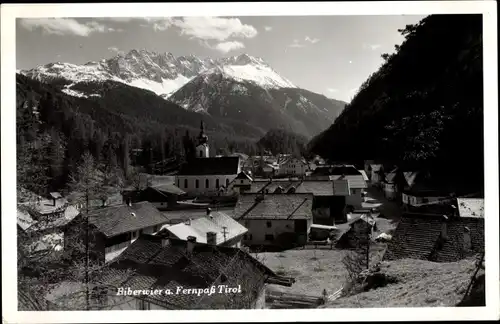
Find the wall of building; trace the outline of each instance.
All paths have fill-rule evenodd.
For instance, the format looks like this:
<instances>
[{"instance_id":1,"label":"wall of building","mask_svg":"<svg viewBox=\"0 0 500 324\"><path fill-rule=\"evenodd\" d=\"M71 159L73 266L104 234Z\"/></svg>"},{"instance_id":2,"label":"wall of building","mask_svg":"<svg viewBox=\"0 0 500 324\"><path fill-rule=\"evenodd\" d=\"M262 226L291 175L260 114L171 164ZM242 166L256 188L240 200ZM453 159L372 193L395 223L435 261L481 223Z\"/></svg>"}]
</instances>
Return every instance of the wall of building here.
<instances>
[{"instance_id":1,"label":"wall of building","mask_svg":"<svg viewBox=\"0 0 500 324\"><path fill-rule=\"evenodd\" d=\"M427 197L423 196L421 197L407 194L403 193L402 196L402 200L403 204L411 206L416 206L421 204L437 202L447 198L447 197L443 196L439 197Z\"/></svg>"},{"instance_id":2,"label":"wall of building","mask_svg":"<svg viewBox=\"0 0 500 324\"><path fill-rule=\"evenodd\" d=\"M307 165L306 165L299 160L295 159L292 160L287 162L281 165L279 170L279 174L294 175L301 176L299 175L304 175L307 170Z\"/></svg>"},{"instance_id":3,"label":"wall of building","mask_svg":"<svg viewBox=\"0 0 500 324\"><path fill-rule=\"evenodd\" d=\"M246 219L239 222L249 230L244 237L241 243L248 245L273 245L279 234L286 233L295 233L295 220L271 219ZM307 221L307 233L312 223L312 218ZM266 239L266 235L273 235L272 240ZM268 222L270 222L270 227L267 226Z\"/></svg>"},{"instance_id":4,"label":"wall of building","mask_svg":"<svg viewBox=\"0 0 500 324\"><path fill-rule=\"evenodd\" d=\"M138 238L141 233L154 235L161 229L161 225L154 226L147 227L141 230L130 232L129 231L131 239L105 248L104 252L105 254L105 262L110 262L118 256L131 244Z\"/></svg>"},{"instance_id":5,"label":"wall of building","mask_svg":"<svg viewBox=\"0 0 500 324\"><path fill-rule=\"evenodd\" d=\"M384 193L386 198L391 199L395 199L397 195L395 184L384 183L383 187Z\"/></svg>"},{"instance_id":6,"label":"wall of building","mask_svg":"<svg viewBox=\"0 0 500 324\"><path fill-rule=\"evenodd\" d=\"M225 186L233 181L237 174L233 175L222 175L192 176L184 176L180 175L176 177L176 185L181 189L189 194L214 194L218 192L218 187L217 189L216 184L217 178L219 181L219 186ZM206 180L210 181L209 182L208 189L206 186ZM196 180L198 180L198 188L196 188ZM185 185L187 180L187 186Z\"/></svg>"},{"instance_id":7,"label":"wall of building","mask_svg":"<svg viewBox=\"0 0 500 324\"><path fill-rule=\"evenodd\" d=\"M266 305L265 299L266 291L266 286L264 285L258 295L254 305L253 304L253 309L265 309Z\"/></svg>"}]
</instances>

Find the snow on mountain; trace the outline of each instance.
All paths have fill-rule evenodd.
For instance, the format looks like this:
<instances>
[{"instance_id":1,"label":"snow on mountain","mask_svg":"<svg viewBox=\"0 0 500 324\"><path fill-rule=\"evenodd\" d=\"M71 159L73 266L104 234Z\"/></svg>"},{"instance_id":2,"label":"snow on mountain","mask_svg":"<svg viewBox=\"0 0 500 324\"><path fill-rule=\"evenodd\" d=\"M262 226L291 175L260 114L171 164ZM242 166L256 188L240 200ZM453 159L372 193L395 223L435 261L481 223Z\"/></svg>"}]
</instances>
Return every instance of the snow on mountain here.
<instances>
[{"instance_id":1,"label":"snow on mountain","mask_svg":"<svg viewBox=\"0 0 500 324\"><path fill-rule=\"evenodd\" d=\"M65 79L73 83L86 82L100 82L109 80L124 83L131 86L149 90L164 98L168 98L172 94L200 74L213 73L222 73L226 76L238 81L248 81L267 89L278 88L296 88L290 81L282 77L261 59L246 54L218 59L201 59L192 55L175 57L170 53L158 53L145 50L132 50L128 53L119 55L109 59L104 59L98 62L93 61L82 65L61 62L51 63L21 72L29 77L43 81L54 79Z\"/></svg>"}]
</instances>

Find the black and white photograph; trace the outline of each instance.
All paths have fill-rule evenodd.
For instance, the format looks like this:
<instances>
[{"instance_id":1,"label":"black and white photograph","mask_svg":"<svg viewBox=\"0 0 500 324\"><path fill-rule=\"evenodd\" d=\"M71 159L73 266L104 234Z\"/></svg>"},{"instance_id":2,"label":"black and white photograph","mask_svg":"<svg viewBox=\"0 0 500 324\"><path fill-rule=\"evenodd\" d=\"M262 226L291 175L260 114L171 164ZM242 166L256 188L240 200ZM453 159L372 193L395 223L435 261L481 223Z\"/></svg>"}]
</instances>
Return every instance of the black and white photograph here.
<instances>
[{"instance_id":1,"label":"black and white photograph","mask_svg":"<svg viewBox=\"0 0 500 324\"><path fill-rule=\"evenodd\" d=\"M499 319L498 160L498 107L496 3L492 1L401 2L285 3L122 4L2 5L2 247L3 316L5 323L132 321L228 320L226 310L246 311L232 320L279 320ZM184 316L151 311L186 311Z\"/></svg>"}]
</instances>

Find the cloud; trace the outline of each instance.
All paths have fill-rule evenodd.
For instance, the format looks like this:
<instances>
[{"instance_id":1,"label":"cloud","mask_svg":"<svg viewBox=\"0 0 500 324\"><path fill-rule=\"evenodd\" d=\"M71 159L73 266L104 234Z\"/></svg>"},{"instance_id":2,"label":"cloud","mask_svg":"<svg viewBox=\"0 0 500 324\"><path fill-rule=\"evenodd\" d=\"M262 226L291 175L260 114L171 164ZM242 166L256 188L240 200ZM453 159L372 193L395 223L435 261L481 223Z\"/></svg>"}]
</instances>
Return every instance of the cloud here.
<instances>
[{"instance_id":1,"label":"cloud","mask_svg":"<svg viewBox=\"0 0 500 324\"><path fill-rule=\"evenodd\" d=\"M236 38L253 38L258 34L257 30L252 26L241 23L240 19L236 18L206 17L183 17L185 18L173 19L172 24L181 29L181 35L186 35L192 38L207 40L216 40L220 42L224 41L231 37Z\"/></svg>"},{"instance_id":2,"label":"cloud","mask_svg":"<svg viewBox=\"0 0 500 324\"><path fill-rule=\"evenodd\" d=\"M234 50L245 48L244 44L238 41L229 41L227 42L222 42L217 44L214 48L215 49L223 53L227 53Z\"/></svg>"},{"instance_id":3,"label":"cloud","mask_svg":"<svg viewBox=\"0 0 500 324\"><path fill-rule=\"evenodd\" d=\"M300 48L305 46L305 45L300 43L298 39L294 39L293 43L289 45L288 46L288 47L295 48Z\"/></svg>"},{"instance_id":4,"label":"cloud","mask_svg":"<svg viewBox=\"0 0 500 324\"><path fill-rule=\"evenodd\" d=\"M299 41L298 39L294 39L293 43L289 45L288 46L288 47L297 48L301 48L306 46L307 45L306 43L314 44L320 41L316 38L311 38L308 36L307 35L304 39L304 42Z\"/></svg>"},{"instance_id":5,"label":"cloud","mask_svg":"<svg viewBox=\"0 0 500 324\"><path fill-rule=\"evenodd\" d=\"M320 41L318 40L320 39L315 38L311 38L308 36L306 36L305 39L305 41L310 43L314 44Z\"/></svg>"},{"instance_id":6,"label":"cloud","mask_svg":"<svg viewBox=\"0 0 500 324\"><path fill-rule=\"evenodd\" d=\"M28 30L41 29L45 34L64 35L89 36L92 33L98 33L118 31L105 25L101 24L96 21L92 21L85 23L78 22L77 20L70 18L25 18L20 20L21 26Z\"/></svg>"},{"instance_id":7,"label":"cloud","mask_svg":"<svg viewBox=\"0 0 500 324\"><path fill-rule=\"evenodd\" d=\"M367 44L365 43L362 45L363 49L368 49L375 50L381 47L381 45L379 44Z\"/></svg>"},{"instance_id":8,"label":"cloud","mask_svg":"<svg viewBox=\"0 0 500 324\"><path fill-rule=\"evenodd\" d=\"M339 89L333 88L327 88L327 91L333 93L339 92Z\"/></svg>"},{"instance_id":9,"label":"cloud","mask_svg":"<svg viewBox=\"0 0 500 324\"><path fill-rule=\"evenodd\" d=\"M267 31L271 31L272 29L272 27L270 26L264 26L264 30Z\"/></svg>"},{"instance_id":10,"label":"cloud","mask_svg":"<svg viewBox=\"0 0 500 324\"><path fill-rule=\"evenodd\" d=\"M115 54L120 55L124 55L125 53L117 48L118 47L108 47L108 50L114 53Z\"/></svg>"}]
</instances>

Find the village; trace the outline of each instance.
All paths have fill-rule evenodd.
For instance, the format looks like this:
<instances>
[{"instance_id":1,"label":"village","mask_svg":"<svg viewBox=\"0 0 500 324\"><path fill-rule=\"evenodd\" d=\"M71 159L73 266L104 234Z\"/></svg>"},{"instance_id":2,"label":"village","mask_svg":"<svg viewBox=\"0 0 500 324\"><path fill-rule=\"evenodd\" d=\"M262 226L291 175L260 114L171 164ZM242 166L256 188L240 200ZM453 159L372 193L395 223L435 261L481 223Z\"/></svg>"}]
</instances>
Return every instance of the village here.
<instances>
[{"instance_id":1,"label":"village","mask_svg":"<svg viewBox=\"0 0 500 324\"><path fill-rule=\"evenodd\" d=\"M83 267L98 269L83 281L70 277L51 281L44 307L50 310L91 309L145 309L312 308L329 305L347 296L346 278L354 272L371 271L384 261L412 260L431 263L457 262L484 253L484 197L482 192L468 192L436 185L424 171L406 169L379 161L365 160L363 166L325 160L318 156L310 160L289 154L250 156L239 154L210 157L209 141L202 124L196 145L196 158L182 165L176 173L165 175L142 174L139 183L123 188L110 188L104 196L90 197L83 192L52 192L48 198L28 193L18 201L17 218L18 239L28 243L28 250L43 259L64 255L74 260L85 260ZM240 288L242 293L220 294L169 294L123 295L116 292L127 290L201 290L223 285ZM345 255L351 255L351 263Z\"/></svg>"}]
</instances>

